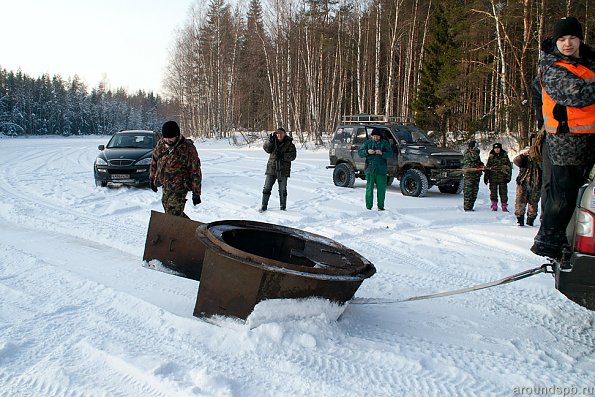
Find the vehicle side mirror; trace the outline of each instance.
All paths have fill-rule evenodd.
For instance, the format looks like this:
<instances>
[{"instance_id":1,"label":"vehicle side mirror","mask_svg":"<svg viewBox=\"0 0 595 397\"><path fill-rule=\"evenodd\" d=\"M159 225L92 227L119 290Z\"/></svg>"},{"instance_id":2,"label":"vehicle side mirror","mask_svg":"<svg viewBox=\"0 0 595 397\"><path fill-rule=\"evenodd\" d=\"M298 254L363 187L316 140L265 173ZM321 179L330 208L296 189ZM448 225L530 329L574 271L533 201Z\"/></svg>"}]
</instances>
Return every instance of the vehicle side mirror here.
<instances>
[{"instance_id":1,"label":"vehicle side mirror","mask_svg":"<svg viewBox=\"0 0 595 397\"><path fill-rule=\"evenodd\" d=\"M102 151L105 149L105 146L103 145L99 145L98 148L101 152Z\"/></svg>"}]
</instances>

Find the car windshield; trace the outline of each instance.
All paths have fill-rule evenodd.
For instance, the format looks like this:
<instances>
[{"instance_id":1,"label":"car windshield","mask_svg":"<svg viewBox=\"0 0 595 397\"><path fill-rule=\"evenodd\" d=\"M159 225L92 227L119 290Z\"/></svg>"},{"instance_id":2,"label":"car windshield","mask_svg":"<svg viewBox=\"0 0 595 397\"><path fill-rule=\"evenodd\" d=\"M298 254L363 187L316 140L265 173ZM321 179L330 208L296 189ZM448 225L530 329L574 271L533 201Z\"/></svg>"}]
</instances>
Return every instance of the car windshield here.
<instances>
[{"instance_id":1,"label":"car windshield","mask_svg":"<svg viewBox=\"0 0 595 397\"><path fill-rule=\"evenodd\" d=\"M154 147L154 139L152 135L144 134L117 134L112 137L107 146L107 148L137 148L150 149Z\"/></svg>"},{"instance_id":2,"label":"car windshield","mask_svg":"<svg viewBox=\"0 0 595 397\"><path fill-rule=\"evenodd\" d=\"M430 145L435 146L435 144L428 136L424 131L418 128L413 127L409 127L405 129L398 128L397 133L400 141L404 141L403 140L409 144L419 144Z\"/></svg>"}]
</instances>

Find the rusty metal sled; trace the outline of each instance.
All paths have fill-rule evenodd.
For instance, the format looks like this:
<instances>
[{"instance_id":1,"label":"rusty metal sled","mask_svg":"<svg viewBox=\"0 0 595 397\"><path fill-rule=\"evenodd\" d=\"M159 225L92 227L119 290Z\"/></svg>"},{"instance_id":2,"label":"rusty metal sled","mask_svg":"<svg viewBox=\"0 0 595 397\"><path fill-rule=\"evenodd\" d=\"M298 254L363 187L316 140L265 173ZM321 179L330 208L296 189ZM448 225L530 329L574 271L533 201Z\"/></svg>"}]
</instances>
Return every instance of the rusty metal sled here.
<instances>
[{"instance_id":1,"label":"rusty metal sled","mask_svg":"<svg viewBox=\"0 0 595 397\"><path fill-rule=\"evenodd\" d=\"M197 300L194 312L194 316L226 315L246 319L258 302L268 299L318 297L343 304L351 299L363 281L375 274L375 268L369 261L354 251L328 238L301 230L273 224L243 220L224 220L207 224L152 211L143 260L158 259L166 266L176 271L185 277L200 280Z\"/></svg>"}]
</instances>

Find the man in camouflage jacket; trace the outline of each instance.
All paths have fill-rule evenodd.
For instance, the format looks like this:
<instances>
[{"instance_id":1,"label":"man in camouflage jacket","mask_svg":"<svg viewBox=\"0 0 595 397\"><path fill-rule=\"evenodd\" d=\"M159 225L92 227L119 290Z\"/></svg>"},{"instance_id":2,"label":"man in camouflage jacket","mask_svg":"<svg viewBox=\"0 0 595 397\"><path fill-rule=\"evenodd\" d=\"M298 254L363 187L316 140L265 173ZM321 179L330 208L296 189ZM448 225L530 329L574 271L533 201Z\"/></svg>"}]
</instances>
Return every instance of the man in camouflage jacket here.
<instances>
[{"instance_id":1,"label":"man in camouflage jacket","mask_svg":"<svg viewBox=\"0 0 595 397\"><path fill-rule=\"evenodd\" d=\"M167 121L162 128L163 138L159 140L153 152L150 167L150 182L152 190L157 192L157 186L163 186L162 203L165 213L188 218L184 211L187 193L192 190L192 201L195 206L200 203L202 177L200 160L196 149L192 141L181 136L178 124L174 121Z\"/></svg>"},{"instance_id":2,"label":"man in camouflage jacket","mask_svg":"<svg viewBox=\"0 0 595 397\"><path fill-rule=\"evenodd\" d=\"M281 210L286 210L287 196L287 181L290 176L291 166L291 162L297 157L297 152L292 137L288 136L283 128L279 127L274 134L270 135L268 140L264 142L263 146L264 152L269 153L269 157L265 173L266 177L263 191L262 202L260 212L267 211L268 203L271 194L273 186L276 180L278 185Z\"/></svg>"},{"instance_id":3,"label":"man in camouflage jacket","mask_svg":"<svg viewBox=\"0 0 595 397\"><path fill-rule=\"evenodd\" d=\"M582 24L574 17L565 17L556 22L552 38L545 40L541 47L539 66L539 74L542 90L542 110L546 133L542 154L543 158L542 211L541 225L531 250L535 254L552 258L559 258L562 254L563 246L568 244L566 236L566 228L572 216L579 188L585 182L585 174L595 161L595 50L582 42L583 38Z\"/></svg>"},{"instance_id":4,"label":"man in camouflage jacket","mask_svg":"<svg viewBox=\"0 0 595 397\"><path fill-rule=\"evenodd\" d=\"M468 144L468 146L464 153L463 163L464 175L464 211L474 211L473 207L477 197L481 178L482 171L484 164L480 159L479 150L476 146L476 140L471 140Z\"/></svg>"},{"instance_id":5,"label":"man in camouflage jacket","mask_svg":"<svg viewBox=\"0 0 595 397\"><path fill-rule=\"evenodd\" d=\"M539 202L541 195L541 181L542 177L541 164L529 155L529 148L525 148L513 159L513 163L519 168L519 173L516 180L517 185L516 190L515 213L519 227L524 225L525 208L527 207L527 220L526 224L532 227L537 216ZM531 141L536 135L532 134Z\"/></svg>"},{"instance_id":6,"label":"man in camouflage jacket","mask_svg":"<svg viewBox=\"0 0 595 397\"><path fill-rule=\"evenodd\" d=\"M489 182L491 206L492 211L497 211L498 199L498 193L501 201L501 207L503 212L508 212L507 205L508 200L507 191L507 184L510 182L512 174L512 165L506 151L502 147L502 143L494 143L491 151L490 151L484 174L484 182L487 186Z\"/></svg>"}]
</instances>

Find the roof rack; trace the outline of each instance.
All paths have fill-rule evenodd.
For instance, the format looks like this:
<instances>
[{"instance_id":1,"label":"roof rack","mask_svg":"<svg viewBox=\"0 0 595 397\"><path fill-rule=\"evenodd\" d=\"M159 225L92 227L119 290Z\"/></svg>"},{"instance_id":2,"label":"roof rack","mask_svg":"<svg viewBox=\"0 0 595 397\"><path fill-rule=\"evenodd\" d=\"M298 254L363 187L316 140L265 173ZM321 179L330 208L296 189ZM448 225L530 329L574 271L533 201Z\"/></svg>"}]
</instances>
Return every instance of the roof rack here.
<instances>
[{"instance_id":1,"label":"roof rack","mask_svg":"<svg viewBox=\"0 0 595 397\"><path fill-rule=\"evenodd\" d=\"M373 123L378 124L389 123L410 124L414 123L413 117L403 116L394 116L378 115L360 114L355 115L344 115L341 122L346 124L353 123Z\"/></svg>"}]
</instances>

